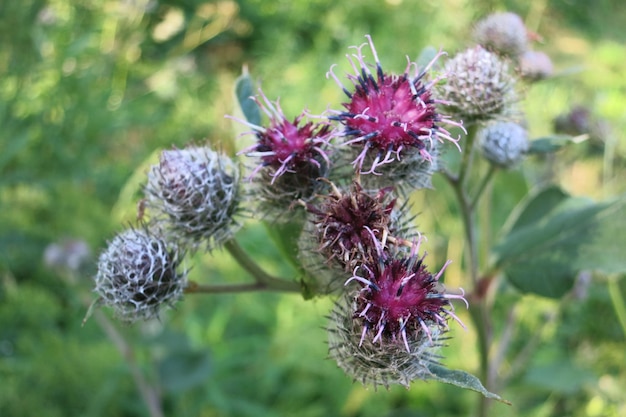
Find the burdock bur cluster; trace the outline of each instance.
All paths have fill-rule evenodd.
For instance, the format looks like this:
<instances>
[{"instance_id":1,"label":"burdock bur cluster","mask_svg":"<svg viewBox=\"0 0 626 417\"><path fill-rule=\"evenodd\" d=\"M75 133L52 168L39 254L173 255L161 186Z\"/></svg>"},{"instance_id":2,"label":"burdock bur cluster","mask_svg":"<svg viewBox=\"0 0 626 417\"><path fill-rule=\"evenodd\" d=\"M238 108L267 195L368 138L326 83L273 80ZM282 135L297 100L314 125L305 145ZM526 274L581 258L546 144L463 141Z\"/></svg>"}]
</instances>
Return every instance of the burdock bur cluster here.
<instances>
[{"instance_id":1,"label":"burdock bur cluster","mask_svg":"<svg viewBox=\"0 0 626 417\"><path fill-rule=\"evenodd\" d=\"M97 303L112 307L118 317L126 322L158 317L162 307L174 304L190 288L182 261L186 253L215 250L236 241L236 232L245 217L254 216L269 223L298 225L299 234L291 244L298 249L301 275L291 282L308 296L328 296L336 298L335 308L329 313L328 340L330 355L349 376L366 384L389 386L397 383L408 386L414 379L428 379L440 359L438 351L443 344L451 322L462 324L454 311L452 300L467 306L462 289L448 291L442 283L447 263L434 270L428 266L422 232L415 228L409 197L414 190L431 186L431 176L444 166L441 157L444 152L460 152L466 126L480 126L480 149L488 160L500 167L510 167L521 159L527 146L525 130L518 122L515 64L526 50L522 29L516 27L511 39L500 39L502 26L496 21L482 22L476 29L477 44L446 60L444 52L435 53L428 64L421 66L408 59L403 73L384 71L370 36L347 55L352 72L341 76L334 65L326 75L345 93L345 102L319 116L304 111L290 120L276 101L269 100L260 88L253 99L260 118L232 118L248 127L253 143L232 158L204 144L163 151L158 163L150 168L142 202L143 221L115 237L100 257L96 279ZM505 54L516 54L515 60L505 58Z\"/></svg>"}]
</instances>

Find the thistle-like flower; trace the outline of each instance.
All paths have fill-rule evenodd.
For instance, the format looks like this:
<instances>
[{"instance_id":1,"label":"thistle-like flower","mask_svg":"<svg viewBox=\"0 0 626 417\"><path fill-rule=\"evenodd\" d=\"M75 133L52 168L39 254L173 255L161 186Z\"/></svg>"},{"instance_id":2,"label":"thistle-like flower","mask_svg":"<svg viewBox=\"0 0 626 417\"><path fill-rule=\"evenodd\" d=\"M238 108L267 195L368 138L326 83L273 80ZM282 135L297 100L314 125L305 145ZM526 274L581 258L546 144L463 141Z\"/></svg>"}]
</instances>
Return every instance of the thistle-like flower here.
<instances>
[{"instance_id":1,"label":"thistle-like flower","mask_svg":"<svg viewBox=\"0 0 626 417\"><path fill-rule=\"evenodd\" d=\"M343 104L346 111L338 111L330 118L340 122L345 128L342 134L345 138L344 145L350 146L357 154L352 163L357 172L368 174L380 174L376 171L386 164L398 163L416 153L424 160L429 161L433 158L429 151L434 141L450 141L457 145L458 139L452 137L442 124L461 126L455 122L437 112L436 106L437 102L431 95L431 89L439 80L425 82L426 73L443 53L439 53L426 67L420 70L415 63L409 62L402 76L383 72L372 38L367 35L368 43L355 48L357 54L347 55L355 74L349 74L348 79L353 83L353 91L344 86L331 69L327 75L333 78L348 97L349 101ZM365 60L363 48L369 44L375 63L375 75Z\"/></svg>"},{"instance_id":2,"label":"thistle-like flower","mask_svg":"<svg viewBox=\"0 0 626 417\"><path fill-rule=\"evenodd\" d=\"M107 248L99 257L95 291L99 296L97 302L112 307L117 317L126 322L130 322L158 317L160 309L164 306L170 306L181 297L186 283L186 272L178 272L183 253L175 246L168 246L164 241L145 229L130 229L117 235L109 244Z\"/></svg>"},{"instance_id":3,"label":"thistle-like flower","mask_svg":"<svg viewBox=\"0 0 626 417\"><path fill-rule=\"evenodd\" d=\"M492 163L503 168L510 168L516 165L523 157L529 148L528 135L526 129L517 123L511 122L496 122L488 125L480 130L477 135L479 145L483 156Z\"/></svg>"},{"instance_id":4,"label":"thistle-like flower","mask_svg":"<svg viewBox=\"0 0 626 417\"><path fill-rule=\"evenodd\" d=\"M350 271L359 263L365 261L373 261L376 249L376 245L373 239L383 240L389 238L393 210L396 204L396 199L392 197L392 188L382 188L374 194L366 192L358 182L354 182L349 190L343 191L332 184L330 192L319 205L307 204L307 210L313 215L314 235L318 245L316 251L322 254L328 263L337 262L343 270Z\"/></svg>"},{"instance_id":5,"label":"thistle-like flower","mask_svg":"<svg viewBox=\"0 0 626 417\"><path fill-rule=\"evenodd\" d=\"M238 153L257 158L259 162L248 177L259 185L261 200L267 204L283 211L299 199L309 199L321 187L317 179L326 177L331 163L329 141L332 135L331 125L326 121L318 122L306 121L304 111L291 122L286 118L278 102L271 102L260 90L260 98L254 98L260 108L269 118L268 126L264 127L242 122L252 128L252 133L256 138L256 143Z\"/></svg>"},{"instance_id":6,"label":"thistle-like flower","mask_svg":"<svg viewBox=\"0 0 626 417\"><path fill-rule=\"evenodd\" d=\"M159 164L152 166L148 174L148 181L145 188L146 206L154 211L154 223L169 237L194 249L204 244L208 250L216 247L232 236L238 225L233 216L237 212L240 200L239 191L239 168L230 158L205 147L191 147L184 149L167 150L162 152Z\"/></svg>"},{"instance_id":7,"label":"thistle-like flower","mask_svg":"<svg viewBox=\"0 0 626 417\"><path fill-rule=\"evenodd\" d=\"M516 80L510 70L507 62L480 46L476 46L459 53L445 64L445 72L455 75L448 78L446 83L438 86L439 98L445 103L444 107L451 113L467 122L491 120L509 115L512 111L512 106L518 99L516 88Z\"/></svg>"},{"instance_id":8,"label":"thistle-like flower","mask_svg":"<svg viewBox=\"0 0 626 417\"><path fill-rule=\"evenodd\" d=\"M382 251L381 243L377 242L379 258L374 264L366 262L355 269L353 276L346 281L347 286L355 283L358 288L346 295L344 301L339 303L332 313L329 329L330 354L349 375L365 384L386 385L397 383L408 386L409 382L416 379L425 379L430 373L428 365L437 361L436 348L441 345L444 333L448 330L447 318L451 317L463 325L453 311L450 300L459 299L466 303L463 295L456 295L445 292L443 286L438 282L447 264L435 275L429 273L423 261L425 255L418 256L419 240L412 248L410 254L401 253L394 255Z\"/></svg>"},{"instance_id":9,"label":"thistle-like flower","mask_svg":"<svg viewBox=\"0 0 626 417\"><path fill-rule=\"evenodd\" d=\"M526 51L528 47L528 33L525 25L521 18L517 14L509 12L492 13L477 23L474 29L473 34L475 41L487 49L496 53L516 59Z\"/></svg>"}]
</instances>

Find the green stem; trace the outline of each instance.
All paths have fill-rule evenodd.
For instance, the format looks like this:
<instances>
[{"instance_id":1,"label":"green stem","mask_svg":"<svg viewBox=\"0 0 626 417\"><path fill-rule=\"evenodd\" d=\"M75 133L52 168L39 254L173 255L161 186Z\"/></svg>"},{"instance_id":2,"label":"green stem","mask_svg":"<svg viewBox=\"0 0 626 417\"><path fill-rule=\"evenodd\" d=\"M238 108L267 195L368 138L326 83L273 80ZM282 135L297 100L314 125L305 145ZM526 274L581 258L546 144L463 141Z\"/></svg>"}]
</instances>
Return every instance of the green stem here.
<instances>
[{"instance_id":1,"label":"green stem","mask_svg":"<svg viewBox=\"0 0 626 417\"><path fill-rule=\"evenodd\" d=\"M269 290L289 292L300 292L301 288L299 283L294 281L288 281L274 277L268 274L253 260L252 260L234 238L226 242L224 246L241 267L251 274L256 282L250 285L247 290L251 290L255 291L262 290ZM204 292L226 292L229 287L237 292L246 291L246 284L241 284L234 286L212 286L213 289L209 291L207 287L202 287Z\"/></svg>"},{"instance_id":2,"label":"green stem","mask_svg":"<svg viewBox=\"0 0 626 417\"><path fill-rule=\"evenodd\" d=\"M469 125L465 148L459 168L459 173L457 178L447 172L445 176L454 190L462 216L470 276L473 288L470 312L470 316L477 331L480 362L480 377L485 383L488 390L490 389L488 378L489 374L489 353L491 341L491 321L485 296L485 290L480 287L478 261L478 247L476 239L475 210L481 196L493 173L489 172L482 182L474 199L470 200L467 192L466 183L470 174L474 151L474 143L477 129L477 125ZM478 406L478 417L486 417L488 413L489 401L486 397L481 397Z\"/></svg>"},{"instance_id":3,"label":"green stem","mask_svg":"<svg viewBox=\"0 0 626 417\"><path fill-rule=\"evenodd\" d=\"M489 169L487 173L483 178L477 191L474 198L470 204L470 209L474 210L482 194L487 187L494 175L497 170L496 166L491 163Z\"/></svg>"},{"instance_id":4,"label":"green stem","mask_svg":"<svg viewBox=\"0 0 626 417\"><path fill-rule=\"evenodd\" d=\"M470 172L474 153L474 140L476 135L477 129L477 124L471 124L467 126L467 132L465 144L465 150L462 154L462 157L459 169L458 182L461 188L464 188L465 182Z\"/></svg>"},{"instance_id":5,"label":"green stem","mask_svg":"<svg viewBox=\"0 0 626 417\"><path fill-rule=\"evenodd\" d=\"M186 294L208 294L233 293L263 291L275 291L296 292L300 292L300 286L287 286L279 288L274 284L267 285L269 284L259 282L236 284L206 285L199 284L195 282L190 281L185 291ZM278 280L282 283L292 284L287 281Z\"/></svg>"}]
</instances>

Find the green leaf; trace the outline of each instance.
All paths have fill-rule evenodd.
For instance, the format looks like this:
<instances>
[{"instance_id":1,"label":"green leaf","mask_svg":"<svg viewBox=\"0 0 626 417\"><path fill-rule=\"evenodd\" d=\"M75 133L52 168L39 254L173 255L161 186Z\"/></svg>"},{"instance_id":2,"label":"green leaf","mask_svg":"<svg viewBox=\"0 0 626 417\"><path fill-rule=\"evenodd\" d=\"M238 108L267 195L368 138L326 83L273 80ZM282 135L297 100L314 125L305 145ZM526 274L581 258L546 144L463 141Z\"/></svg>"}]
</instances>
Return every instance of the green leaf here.
<instances>
[{"instance_id":1,"label":"green leaf","mask_svg":"<svg viewBox=\"0 0 626 417\"><path fill-rule=\"evenodd\" d=\"M260 110L256 102L251 97L255 95L254 83L245 67L242 74L236 81L235 86L235 94L240 112L249 123L259 126L261 125L261 115Z\"/></svg>"},{"instance_id":2,"label":"green leaf","mask_svg":"<svg viewBox=\"0 0 626 417\"><path fill-rule=\"evenodd\" d=\"M585 138L583 137L573 137L569 135L554 135L552 136L544 137L536 139L531 141L529 150L528 151L529 154L545 154L554 152L569 144L579 142Z\"/></svg>"},{"instance_id":3,"label":"green leaf","mask_svg":"<svg viewBox=\"0 0 626 417\"><path fill-rule=\"evenodd\" d=\"M481 394L487 398L493 399L504 403L510 405L511 403L497 395L489 391L485 388L477 377L464 371L458 370L451 370L439 365L429 363L428 368L431 373L429 379L448 384L454 385L461 388L472 390Z\"/></svg>"},{"instance_id":4,"label":"green leaf","mask_svg":"<svg viewBox=\"0 0 626 417\"><path fill-rule=\"evenodd\" d=\"M172 393L178 393L200 385L204 384L211 372L212 367L209 355L206 351L175 350L161 361L158 367L161 383L164 389Z\"/></svg>"},{"instance_id":5,"label":"green leaf","mask_svg":"<svg viewBox=\"0 0 626 417\"><path fill-rule=\"evenodd\" d=\"M565 356L547 363L539 365L531 365L524 376L524 382L534 388L542 389L554 393L560 393L566 395L573 395L582 390L585 385L596 381L596 377L588 370L581 368L573 361Z\"/></svg>"},{"instance_id":6,"label":"green leaf","mask_svg":"<svg viewBox=\"0 0 626 417\"><path fill-rule=\"evenodd\" d=\"M626 198L600 203L595 203L583 198L566 198L553 188L542 193L528 203L518 218L518 223L494 250L497 257L496 265L504 269L505 274L509 281L520 290L554 298L561 297L572 288L577 274L583 270L594 270L605 273L626 272L626 257L623 256L622 249L626 243Z\"/></svg>"},{"instance_id":7,"label":"green leaf","mask_svg":"<svg viewBox=\"0 0 626 417\"><path fill-rule=\"evenodd\" d=\"M521 202L511 215L506 224L512 224L510 230L512 231L531 224L539 219L544 217L560 203L570 196L558 186L550 186L533 195Z\"/></svg>"}]
</instances>

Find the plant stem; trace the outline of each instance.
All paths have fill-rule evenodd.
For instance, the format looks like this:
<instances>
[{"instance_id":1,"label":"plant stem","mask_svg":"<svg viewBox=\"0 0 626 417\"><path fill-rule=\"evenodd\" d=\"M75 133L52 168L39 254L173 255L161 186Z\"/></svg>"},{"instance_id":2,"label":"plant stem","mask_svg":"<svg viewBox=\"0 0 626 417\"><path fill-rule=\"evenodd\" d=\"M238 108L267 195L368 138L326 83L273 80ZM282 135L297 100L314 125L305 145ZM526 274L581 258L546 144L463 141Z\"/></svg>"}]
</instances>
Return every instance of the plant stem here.
<instances>
[{"instance_id":1,"label":"plant stem","mask_svg":"<svg viewBox=\"0 0 626 417\"><path fill-rule=\"evenodd\" d=\"M114 326L101 311L95 311L94 316L98 324L109 338L114 344L126 362L142 399L147 407L150 417L163 417L164 415L161 405L161 400L157 389L148 383L135 359L134 353L132 348Z\"/></svg>"},{"instance_id":2,"label":"plant stem","mask_svg":"<svg viewBox=\"0 0 626 417\"><path fill-rule=\"evenodd\" d=\"M493 174L491 169L483 179L473 200L468 196L466 184L471 170L474 151L474 142L477 130L477 125L468 125L465 147L457 176L446 173L446 177L453 189L461 212L465 238L467 258L471 280L473 288L470 310L470 316L477 331L480 362L480 378L484 383L489 391L489 353L491 341L491 320L485 295L486 289L482 287L479 281L478 248L476 237L475 209L482 194ZM478 406L478 417L486 417L488 413L489 400L485 397L481 397Z\"/></svg>"},{"instance_id":3,"label":"plant stem","mask_svg":"<svg viewBox=\"0 0 626 417\"><path fill-rule=\"evenodd\" d=\"M483 178L477 191L473 199L470 204L470 209L474 210L482 194L487 187L494 175L497 170L497 166L490 164L489 170Z\"/></svg>"},{"instance_id":4,"label":"plant stem","mask_svg":"<svg viewBox=\"0 0 626 417\"><path fill-rule=\"evenodd\" d=\"M250 292L259 291L273 291L296 292L300 292L300 288L299 285L288 286L283 284L292 284L287 281L278 280L285 288L278 288L277 284L273 283L269 285L265 283L258 282L237 284L205 285L199 284L195 282L191 281L185 290L185 294L207 294L230 293Z\"/></svg>"},{"instance_id":5,"label":"plant stem","mask_svg":"<svg viewBox=\"0 0 626 417\"><path fill-rule=\"evenodd\" d=\"M274 277L268 274L252 259L248 255L238 243L235 239L230 239L224 245L233 258L238 262L241 267L251 274L255 281L255 284L222 285L224 286L202 287L204 292L228 292L229 288L237 292L249 290L253 291L264 290L269 290L291 292L300 292L301 288L300 283L293 281L288 281Z\"/></svg>"}]
</instances>

